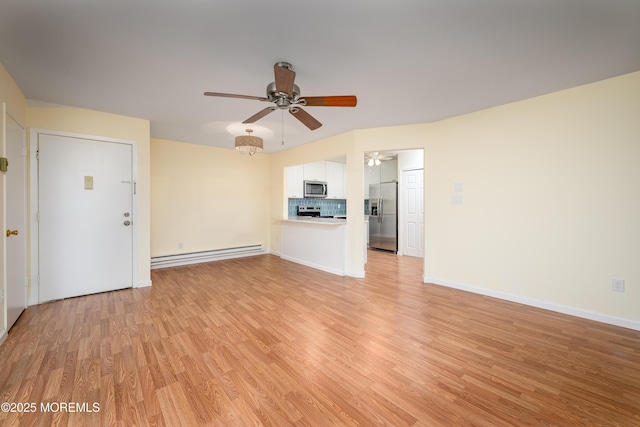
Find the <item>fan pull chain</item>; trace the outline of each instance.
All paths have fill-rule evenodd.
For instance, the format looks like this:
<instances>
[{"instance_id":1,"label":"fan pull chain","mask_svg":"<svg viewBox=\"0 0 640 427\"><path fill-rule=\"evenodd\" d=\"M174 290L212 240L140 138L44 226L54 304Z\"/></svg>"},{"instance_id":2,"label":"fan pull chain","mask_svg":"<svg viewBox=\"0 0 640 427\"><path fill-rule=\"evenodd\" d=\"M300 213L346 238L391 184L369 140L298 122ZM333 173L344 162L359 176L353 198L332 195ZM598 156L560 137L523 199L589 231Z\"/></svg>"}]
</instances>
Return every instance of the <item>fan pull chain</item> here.
<instances>
[{"instance_id":1,"label":"fan pull chain","mask_svg":"<svg viewBox=\"0 0 640 427\"><path fill-rule=\"evenodd\" d=\"M282 114L281 117L281 136L282 140L281 145L284 146L284 109L281 109Z\"/></svg>"}]
</instances>

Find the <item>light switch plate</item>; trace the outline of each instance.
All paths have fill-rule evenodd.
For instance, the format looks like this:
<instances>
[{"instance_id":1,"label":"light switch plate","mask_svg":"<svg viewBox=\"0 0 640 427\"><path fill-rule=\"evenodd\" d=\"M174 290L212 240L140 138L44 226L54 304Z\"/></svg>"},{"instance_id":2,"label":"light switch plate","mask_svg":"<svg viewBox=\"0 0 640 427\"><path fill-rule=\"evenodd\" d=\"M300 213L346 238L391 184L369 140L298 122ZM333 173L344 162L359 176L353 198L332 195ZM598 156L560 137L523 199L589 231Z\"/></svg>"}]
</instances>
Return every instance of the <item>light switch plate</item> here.
<instances>
[{"instance_id":1,"label":"light switch plate","mask_svg":"<svg viewBox=\"0 0 640 427\"><path fill-rule=\"evenodd\" d=\"M612 290L618 292L624 292L625 290L625 281L622 279L612 279Z\"/></svg>"}]
</instances>

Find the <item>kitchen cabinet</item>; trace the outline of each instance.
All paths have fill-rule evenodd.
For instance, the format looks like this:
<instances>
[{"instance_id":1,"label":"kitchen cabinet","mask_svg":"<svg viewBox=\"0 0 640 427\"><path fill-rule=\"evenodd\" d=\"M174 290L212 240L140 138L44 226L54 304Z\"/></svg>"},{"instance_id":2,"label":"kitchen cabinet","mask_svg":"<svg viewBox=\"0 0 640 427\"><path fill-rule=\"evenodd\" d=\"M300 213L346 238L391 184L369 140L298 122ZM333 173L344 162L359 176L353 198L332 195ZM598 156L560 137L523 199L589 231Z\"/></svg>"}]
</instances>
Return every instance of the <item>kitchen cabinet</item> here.
<instances>
[{"instance_id":1,"label":"kitchen cabinet","mask_svg":"<svg viewBox=\"0 0 640 427\"><path fill-rule=\"evenodd\" d=\"M370 198L369 189L369 184L377 184L383 182L391 182L398 181L398 176L397 159L392 159L394 160L382 161L380 165L369 166L365 164L364 189L365 200Z\"/></svg>"},{"instance_id":2,"label":"kitchen cabinet","mask_svg":"<svg viewBox=\"0 0 640 427\"><path fill-rule=\"evenodd\" d=\"M365 165L364 180L364 198L369 200L369 185L372 183L379 183L379 166L371 166ZM376 181L375 176L374 168L377 168L377 175L378 177Z\"/></svg>"},{"instance_id":3,"label":"kitchen cabinet","mask_svg":"<svg viewBox=\"0 0 640 427\"><path fill-rule=\"evenodd\" d=\"M326 161L325 163L326 179L328 190L327 198L334 199L346 199L345 178L345 164L332 161Z\"/></svg>"},{"instance_id":4,"label":"kitchen cabinet","mask_svg":"<svg viewBox=\"0 0 640 427\"><path fill-rule=\"evenodd\" d=\"M316 162L304 164L303 173L304 180L326 181L326 177L325 160Z\"/></svg>"},{"instance_id":5,"label":"kitchen cabinet","mask_svg":"<svg viewBox=\"0 0 640 427\"><path fill-rule=\"evenodd\" d=\"M287 185L288 198L304 198L303 187L303 165L298 165L296 166L292 166L287 168Z\"/></svg>"},{"instance_id":6,"label":"kitchen cabinet","mask_svg":"<svg viewBox=\"0 0 640 427\"><path fill-rule=\"evenodd\" d=\"M392 160L383 161L380 166L380 182L389 182L398 181L397 159Z\"/></svg>"}]
</instances>

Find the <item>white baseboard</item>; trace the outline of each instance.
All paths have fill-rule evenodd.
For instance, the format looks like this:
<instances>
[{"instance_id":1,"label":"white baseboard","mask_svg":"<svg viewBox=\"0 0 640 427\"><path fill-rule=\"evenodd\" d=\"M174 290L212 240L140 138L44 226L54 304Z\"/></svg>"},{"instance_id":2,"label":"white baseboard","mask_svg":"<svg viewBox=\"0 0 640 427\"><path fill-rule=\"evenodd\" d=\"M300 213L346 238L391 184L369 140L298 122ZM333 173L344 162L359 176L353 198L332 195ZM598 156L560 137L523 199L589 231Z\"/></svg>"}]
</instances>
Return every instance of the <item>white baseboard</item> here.
<instances>
[{"instance_id":1,"label":"white baseboard","mask_svg":"<svg viewBox=\"0 0 640 427\"><path fill-rule=\"evenodd\" d=\"M348 272L346 275L350 277L359 278L365 278L365 272L364 270L360 272Z\"/></svg>"},{"instance_id":2,"label":"white baseboard","mask_svg":"<svg viewBox=\"0 0 640 427\"><path fill-rule=\"evenodd\" d=\"M637 321L604 314L574 307L529 298L507 293L441 279L430 277L423 277L424 282L457 289L487 296L531 306L582 318L640 331L640 321Z\"/></svg>"},{"instance_id":3,"label":"white baseboard","mask_svg":"<svg viewBox=\"0 0 640 427\"><path fill-rule=\"evenodd\" d=\"M281 258L286 260L319 270L341 276L345 276L345 272L337 269L333 269L325 266L313 263L303 260L288 256L284 255L281 255Z\"/></svg>"},{"instance_id":4,"label":"white baseboard","mask_svg":"<svg viewBox=\"0 0 640 427\"><path fill-rule=\"evenodd\" d=\"M245 257L249 256L262 255L267 253L263 244L247 246L221 249L206 251L172 255L151 257L151 269L163 268L202 263L220 260Z\"/></svg>"},{"instance_id":5,"label":"white baseboard","mask_svg":"<svg viewBox=\"0 0 640 427\"><path fill-rule=\"evenodd\" d=\"M134 288L139 288L148 287L152 286L152 281L150 280L145 280L141 281L138 281L137 285L134 285Z\"/></svg>"}]
</instances>

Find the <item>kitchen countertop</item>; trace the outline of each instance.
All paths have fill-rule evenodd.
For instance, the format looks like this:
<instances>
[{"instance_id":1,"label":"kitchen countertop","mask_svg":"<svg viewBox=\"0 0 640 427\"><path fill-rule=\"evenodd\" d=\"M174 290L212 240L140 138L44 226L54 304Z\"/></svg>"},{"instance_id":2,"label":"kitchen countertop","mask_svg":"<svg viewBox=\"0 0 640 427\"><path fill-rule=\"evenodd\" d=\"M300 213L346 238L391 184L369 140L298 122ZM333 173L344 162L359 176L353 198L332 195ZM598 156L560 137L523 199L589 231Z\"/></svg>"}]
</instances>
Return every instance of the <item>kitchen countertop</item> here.
<instances>
[{"instance_id":1,"label":"kitchen countertop","mask_svg":"<svg viewBox=\"0 0 640 427\"><path fill-rule=\"evenodd\" d=\"M326 224L329 225L346 224L347 220L344 218L327 218L304 216L291 216L282 220L286 221L290 221L300 223Z\"/></svg>"}]
</instances>

